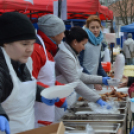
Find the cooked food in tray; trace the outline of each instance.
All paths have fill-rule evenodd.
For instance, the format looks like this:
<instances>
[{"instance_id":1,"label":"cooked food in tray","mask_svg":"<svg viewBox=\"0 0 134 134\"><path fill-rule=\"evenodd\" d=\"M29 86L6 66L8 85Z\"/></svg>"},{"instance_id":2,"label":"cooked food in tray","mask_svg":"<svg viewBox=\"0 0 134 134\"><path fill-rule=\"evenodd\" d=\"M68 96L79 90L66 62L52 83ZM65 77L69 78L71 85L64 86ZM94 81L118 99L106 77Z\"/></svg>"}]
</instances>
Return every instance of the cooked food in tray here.
<instances>
[{"instance_id":1,"label":"cooked food in tray","mask_svg":"<svg viewBox=\"0 0 134 134\"><path fill-rule=\"evenodd\" d=\"M101 98L105 101L109 101L110 96L111 97L115 97L116 98L115 101L124 101L124 97L127 97L129 95L121 92L117 92L115 89L113 90L112 91L108 93L109 92L102 94L101 93Z\"/></svg>"},{"instance_id":2,"label":"cooked food in tray","mask_svg":"<svg viewBox=\"0 0 134 134\"><path fill-rule=\"evenodd\" d=\"M80 97L79 96L78 101L84 101L86 100L82 97Z\"/></svg>"},{"instance_id":3,"label":"cooked food in tray","mask_svg":"<svg viewBox=\"0 0 134 134\"><path fill-rule=\"evenodd\" d=\"M118 101L126 101L126 97L129 95L122 92L117 92L114 88L112 91L108 93L109 92L103 93L105 94L100 94L101 98L105 101L110 101L111 96L113 99L111 100ZM79 97L78 100L79 101L86 101L83 97Z\"/></svg>"}]
</instances>

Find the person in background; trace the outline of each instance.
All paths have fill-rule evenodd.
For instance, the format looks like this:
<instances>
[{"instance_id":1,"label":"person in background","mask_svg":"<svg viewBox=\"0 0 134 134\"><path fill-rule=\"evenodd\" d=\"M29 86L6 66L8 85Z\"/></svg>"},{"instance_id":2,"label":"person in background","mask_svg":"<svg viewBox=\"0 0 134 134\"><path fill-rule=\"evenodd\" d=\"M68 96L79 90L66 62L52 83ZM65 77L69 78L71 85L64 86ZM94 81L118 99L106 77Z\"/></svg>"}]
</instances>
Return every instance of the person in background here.
<instances>
[{"instance_id":1,"label":"person in background","mask_svg":"<svg viewBox=\"0 0 134 134\"><path fill-rule=\"evenodd\" d=\"M84 51L84 46L87 42L88 40L88 36L86 32L80 27L73 27L69 30L71 31L65 31L65 41L67 41L63 43L63 41L59 46L58 45L59 49L55 57L56 65L56 78L59 82L64 83L78 82L78 86L75 89L75 91L85 99L91 102L95 102L102 106L107 105L107 103L101 99L101 97L94 91L89 88L86 84L93 83L97 83L101 84L102 83L106 85L108 85L107 80L109 77L96 76L87 74L82 72L82 69L79 63L77 56L83 49ZM69 106L70 102L74 102L76 101L74 96L75 96L76 93L75 92L71 94L68 99L68 104Z\"/></svg>"},{"instance_id":2,"label":"person in background","mask_svg":"<svg viewBox=\"0 0 134 134\"><path fill-rule=\"evenodd\" d=\"M85 26L82 28L87 32L88 36L88 41L85 46L85 49L80 53L79 58L80 63L83 68L83 72L87 73L87 74L103 76L103 77L107 77L107 75L103 68L102 69L101 60L101 43L103 39L103 35L101 31L101 21L98 16L93 15L89 17L86 22ZM100 85L95 85L95 89L97 90L101 90L102 88L103 87L99 84ZM94 88L94 86L90 84L88 86L92 88Z\"/></svg>"},{"instance_id":3,"label":"person in background","mask_svg":"<svg viewBox=\"0 0 134 134\"><path fill-rule=\"evenodd\" d=\"M33 71L32 73L33 75L37 80L40 85L44 84L49 86L60 85L64 85L56 81L55 70L55 62L53 56L56 54L57 50L57 45L60 44L64 36L65 26L63 21L55 15L49 14L50 15L45 15L39 18L38 21L38 30L37 35L38 39L34 45L34 50L31 56L33 61ZM56 106L43 105L39 102L36 102L35 108L36 112L36 127L40 126L37 122L54 122L58 119L59 113L56 113L56 109L60 108L61 109L66 110L67 106L67 103L65 98L64 98L59 101L59 102L54 105Z\"/></svg>"},{"instance_id":4,"label":"person in background","mask_svg":"<svg viewBox=\"0 0 134 134\"><path fill-rule=\"evenodd\" d=\"M123 82L119 84L119 88L126 87L130 87L134 82L134 77L131 77L123 76Z\"/></svg>"},{"instance_id":5,"label":"person in background","mask_svg":"<svg viewBox=\"0 0 134 134\"><path fill-rule=\"evenodd\" d=\"M40 96L40 92L45 89L44 88L44 87L37 85L37 83L34 77L32 77L32 61L30 57L33 51L33 47L35 42L36 37L34 28L32 24L26 15L20 13L14 12L9 12L2 14L0 17L0 130L0 134L4 133L9 134L13 134L18 133L32 129L34 129L34 120L35 122L34 107L35 101L42 102L46 104L53 105L57 102L57 98L49 100L45 98Z\"/></svg>"},{"instance_id":6,"label":"person in background","mask_svg":"<svg viewBox=\"0 0 134 134\"><path fill-rule=\"evenodd\" d=\"M133 61L132 53L134 52L134 40L132 39L132 35L130 32L127 36L127 40L125 40L122 51L123 51L124 55L125 55L126 63L127 65L131 65L134 64Z\"/></svg>"},{"instance_id":7,"label":"person in background","mask_svg":"<svg viewBox=\"0 0 134 134\"><path fill-rule=\"evenodd\" d=\"M101 61L103 61L105 54L105 52L107 45L106 41L103 40L101 44L102 44L101 49Z\"/></svg>"},{"instance_id":8,"label":"person in background","mask_svg":"<svg viewBox=\"0 0 134 134\"><path fill-rule=\"evenodd\" d=\"M130 133L130 134L134 134L134 127L133 127Z\"/></svg>"}]
</instances>

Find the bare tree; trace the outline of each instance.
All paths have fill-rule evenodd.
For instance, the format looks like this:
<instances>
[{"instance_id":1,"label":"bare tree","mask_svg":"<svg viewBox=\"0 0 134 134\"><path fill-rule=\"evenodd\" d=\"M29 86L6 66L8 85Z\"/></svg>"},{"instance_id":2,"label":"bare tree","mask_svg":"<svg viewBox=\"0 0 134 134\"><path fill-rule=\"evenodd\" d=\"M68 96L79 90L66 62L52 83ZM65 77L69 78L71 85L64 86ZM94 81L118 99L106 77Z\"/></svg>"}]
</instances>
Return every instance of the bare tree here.
<instances>
[{"instance_id":1,"label":"bare tree","mask_svg":"<svg viewBox=\"0 0 134 134\"><path fill-rule=\"evenodd\" d=\"M128 24L133 22L134 20L134 0L122 0L118 1L113 4L109 6L109 10L110 8L113 12L115 17L120 17L120 18L125 25L129 25Z\"/></svg>"}]
</instances>

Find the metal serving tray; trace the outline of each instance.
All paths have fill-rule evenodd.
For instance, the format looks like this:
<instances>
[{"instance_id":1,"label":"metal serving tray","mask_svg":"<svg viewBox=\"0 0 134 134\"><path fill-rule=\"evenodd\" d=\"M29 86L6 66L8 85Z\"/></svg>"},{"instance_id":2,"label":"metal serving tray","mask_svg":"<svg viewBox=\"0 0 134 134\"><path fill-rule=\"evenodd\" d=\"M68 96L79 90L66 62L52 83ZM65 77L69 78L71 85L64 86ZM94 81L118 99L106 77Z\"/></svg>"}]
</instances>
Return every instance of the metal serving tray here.
<instances>
[{"instance_id":1,"label":"metal serving tray","mask_svg":"<svg viewBox=\"0 0 134 134\"><path fill-rule=\"evenodd\" d=\"M117 134L118 130L120 127L120 123L107 123L101 122L103 123L97 122L92 122L86 123L85 121L85 123L77 122L64 122L65 129L67 125L67 127L72 127L76 129L72 130L67 129L65 130L72 133L74 132L75 134L76 130L79 134L79 132L84 133L86 126L88 124L94 129L95 134Z\"/></svg>"},{"instance_id":2,"label":"metal serving tray","mask_svg":"<svg viewBox=\"0 0 134 134\"><path fill-rule=\"evenodd\" d=\"M69 112L73 114L77 113L76 112L89 111L91 115L92 114L97 114L99 113L95 113L89 108L72 108L68 110L70 111ZM120 112L119 113L115 113L115 115L118 114L116 115L121 114L126 115L127 111L127 109L119 109ZM111 114L110 113L110 115L111 115Z\"/></svg>"},{"instance_id":3,"label":"metal serving tray","mask_svg":"<svg viewBox=\"0 0 134 134\"><path fill-rule=\"evenodd\" d=\"M123 102L127 102L127 98L129 97L122 97L124 98L120 101L117 101L117 97L107 97L109 101L110 99L111 101L114 100L112 101Z\"/></svg>"},{"instance_id":4,"label":"metal serving tray","mask_svg":"<svg viewBox=\"0 0 134 134\"><path fill-rule=\"evenodd\" d=\"M116 115L114 114L108 115L110 114L102 114L98 115L96 114L92 114L86 115L88 114L84 115L77 115L70 113L66 114L61 118L62 121L69 122L114 122L114 123L116 122L121 123L125 121L126 115L120 114Z\"/></svg>"},{"instance_id":5,"label":"metal serving tray","mask_svg":"<svg viewBox=\"0 0 134 134\"><path fill-rule=\"evenodd\" d=\"M107 97L107 99L112 101L113 99L113 101L122 102L127 102L127 98L129 97L122 97L124 98L120 101L117 101L117 97ZM88 102L88 101L84 99L85 100L79 101L77 102Z\"/></svg>"},{"instance_id":6,"label":"metal serving tray","mask_svg":"<svg viewBox=\"0 0 134 134\"><path fill-rule=\"evenodd\" d=\"M70 109L74 110L78 108L81 109L86 109L84 110L89 109L91 108L88 106L88 103L90 102L84 101L82 102L77 102L73 105L72 105ZM126 109L127 107L127 103L125 102L118 102L119 104L119 108L117 109Z\"/></svg>"}]
</instances>

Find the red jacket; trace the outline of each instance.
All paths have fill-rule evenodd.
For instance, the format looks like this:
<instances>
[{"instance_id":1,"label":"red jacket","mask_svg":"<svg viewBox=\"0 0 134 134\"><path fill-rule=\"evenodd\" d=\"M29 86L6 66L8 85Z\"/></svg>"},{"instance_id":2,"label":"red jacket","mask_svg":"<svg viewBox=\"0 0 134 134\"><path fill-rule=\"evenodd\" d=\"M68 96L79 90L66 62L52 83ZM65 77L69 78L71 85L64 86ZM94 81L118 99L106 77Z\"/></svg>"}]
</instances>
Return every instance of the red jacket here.
<instances>
[{"instance_id":1,"label":"red jacket","mask_svg":"<svg viewBox=\"0 0 134 134\"><path fill-rule=\"evenodd\" d=\"M56 55L57 51L58 48L56 44L55 44L50 40L51 39L47 37L42 31L38 30L38 36L39 34L42 38L45 44L45 46L48 52L49 51L54 57Z\"/></svg>"},{"instance_id":2,"label":"red jacket","mask_svg":"<svg viewBox=\"0 0 134 134\"><path fill-rule=\"evenodd\" d=\"M31 57L33 61L33 69L32 73L35 78L37 79L39 71L40 71L41 67L45 65L46 61L46 58L45 53L43 47L39 44L35 43L34 45L34 49L32 54ZM49 51L46 49L47 54L48 58L50 61L54 61L54 59L51 53L50 52L50 51L55 54L56 54L57 50L57 46L43 33L40 31L38 34L41 36L45 44L45 46L48 46ZM61 107L63 103L64 103L66 98L62 98L64 99L60 99L60 101L54 104L58 107ZM46 88L50 86L43 84L45 83L37 82L37 84L45 87ZM62 84L57 81L56 80L55 85L64 85ZM50 47L51 45L56 47L53 47L52 52Z\"/></svg>"}]
</instances>

